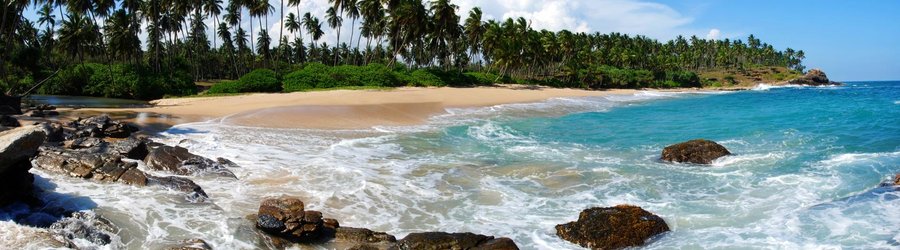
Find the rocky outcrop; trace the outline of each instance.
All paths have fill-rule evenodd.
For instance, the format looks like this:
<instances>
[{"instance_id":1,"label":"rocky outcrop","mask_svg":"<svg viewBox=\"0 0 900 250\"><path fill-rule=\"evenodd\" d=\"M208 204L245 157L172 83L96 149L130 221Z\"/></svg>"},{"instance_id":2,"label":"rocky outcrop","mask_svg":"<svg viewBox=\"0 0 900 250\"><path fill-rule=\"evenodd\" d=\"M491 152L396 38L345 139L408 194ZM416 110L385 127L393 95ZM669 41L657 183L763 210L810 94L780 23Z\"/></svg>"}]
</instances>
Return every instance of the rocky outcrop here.
<instances>
[{"instance_id":1,"label":"rocky outcrop","mask_svg":"<svg viewBox=\"0 0 900 250\"><path fill-rule=\"evenodd\" d=\"M36 167L52 172L77 178L88 179L100 182L110 183L117 182L129 185L140 186L158 186L171 190L180 191L187 194L187 199L192 202L203 202L209 197L199 186L189 179L174 176L164 177L153 176L144 172L137 168L137 163L124 161L121 155L109 153L100 153L88 150L71 150L49 147L42 147L41 151L34 161Z\"/></svg>"},{"instance_id":2,"label":"rocky outcrop","mask_svg":"<svg viewBox=\"0 0 900 250\"><path fill-rule=\"evenodd\" d=\"M324 219L321 212L305 210L304 203L298 199L289 197L275 198L263 200L260 205L256 219L256 227L266 233L273 236L295 243L307 243L326 242L334 238L335 234L335 230L339 227L337 220L325 218Z\"/></svg>"},{"instance_id":3,"label":"rocky outcrop","mask_svg":"<svg viewBox=\"0 0 900 250\"><path fill-rule=\"evenodd\" d=\"M82 138L86 137L105 138L103 137L116 138L126 138L140 129L128 123L113 120L107 116L103 115L83 119L79 118L78 120L69 123L68 126L75 131L68 139Z\"/></svg>"},{"instance_id":4,"label":"rocky outcrop","mask_svg":"<svg viewBox=\"0 0 900 250\"><path fill-rule=\"evenodd\" d=\"M710 164L717 158L731 154L725 147L715 142L701 139L697 139L665 147L662 153L661 160L671 162L701 164Z\"/></svg>"},{"instance_id":5,"label":"rocky outcrop","mask_svg":"<svg viewBox=\"0 0 900 250\"><path fill-rule=\"evenodd\" d=\"M389 249L395 246L397 241L395 236L382 232L377 232L363 228L340 227L336 229L334 243L337 245L347 249Z\"/></svg>"},{"instance_id":6,"label":"rocky outcrop","mask_svg":"<svg viewBox=\"0 0 900 250\"><path fill-rule=\"evenodd\" d=\"M663 219L637 206L625 205L619 205L614 207L598 207L587 209L581 212L577 221L567 223L556 226L557 234L560 238L577 244L583 247L594 249L619 249L644 245L647 240L659 234L669 231L668 227Z\"/></svg>"},{"instance_id":7,"label":"rocky outcrop","mask_svg":"<svg viewBox=\"0 0 900 250\"><path fill-rule=\"evenodd\" d=\"M488 236L470 233L455 233L433 232L428 232L424 233L412 233L395 244L398 249L440 250L443 249L475 249L514 250L518 248L514 242L508 238L496 238L492 236Z\"/></svg>"},{"instance_id":8,"label":"rocky outcrop","mask_svg":"<svg viewBox=\"0 0 900 250\"><path fill-rule=\"evenodd\" d=\"M900 173L899 173L894 177L893 184L894 185L900 185Z\"/></svg>"},{"instance_id":9,"label":"rocky outcrop","mask_svg":"<svg viewBox=\"0 0 900 250\"><path fill-rule=\"evenodd\" d=\"M112 239L119 230L113 224L104 218L92 212L74 212L71 217L65 218L51 225L49 230L57 240L65 243L69 248L86 249L91 249L112 243Z\"/></svg>"},{"instance_id":10,"label":"rocky outcrop","mask_svg":"<svg viewBox=\"0 0 900 250\"><path fill-rule=\"evenodd\" d=\"M28 200L32 198L32 183L34 179L33 175L29 172L31 165L30 160L36 153L46 136L40 128L33 126L28 126L6 131L0 132L0 205L5 205L18 200Z\"/></svg>"},{"instance_id":11,"label":"rocky outcrop","mask_svg":"<svg viewBox=\"0 0 900 250\"><path fill-rule=\"evenodd\" d=\"M804 85L814 86L833 85L841 85L841 83L836 82L829 80L826 74L822 70L818 69L813 69L808 72L802 77L788 81L789 84Z\"/></svg>"},{"instance_id":12,"label":"rocky outcrop","mask_svg":"<svg viewBox=\"0 0 900 250\"><path fill-rule=\"evenodd\" d=\"M205 241L201 239L189 239L181 242L177 245L167 248L167 250L212 250L212 247Z\"/></svg>"},{"instance_id":13,"label":"rocky outcrop","mask_svg":"<svg viewBox=\"0 0 900 250\"><path fill-rule=\"evenodd\" d=\"M230 161L216 161L190 153L187 149L176 146L175 147L159 144L149 145L149 152L144 161L150 169L169 172L180 175L196 175L211 174L226 177L237 178L228 168Z\"/></svg>"}]
</instances>

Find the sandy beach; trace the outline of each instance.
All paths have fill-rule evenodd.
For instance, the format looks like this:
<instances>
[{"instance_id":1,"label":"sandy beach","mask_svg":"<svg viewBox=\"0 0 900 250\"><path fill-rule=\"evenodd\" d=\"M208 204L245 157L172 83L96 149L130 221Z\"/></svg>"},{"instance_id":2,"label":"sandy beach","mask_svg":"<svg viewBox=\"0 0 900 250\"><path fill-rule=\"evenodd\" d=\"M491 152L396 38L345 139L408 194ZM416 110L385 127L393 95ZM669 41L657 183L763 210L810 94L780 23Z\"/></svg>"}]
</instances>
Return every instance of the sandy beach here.
<instances>
[{"instance_id":1,"label":"sandy beach","mask_svg":"<svg viewBox=\"0 0 900 250\"><path fill-rule=\"evenodd\" d=\"M341 90L314 92L304 92L269 94L255 94L234 96L161 99L151 102L155 106L147 108L121 109L89 109L81 111L112 113L147 113L134 120L139 123L167 123L171 125L179 123L210 120L220 118L225 123L244 126L279 128L350 129L358 129L381 125L395 126L400 125L414 125L426 122L429 117L445 113L445 108L480 107L511 103L537 102L557 97L573 97L600 96L616 94L633 94L640 90L613 90L593 91L574 89L542 88L530 88L515 86L500 86L496 87L461 88L402 88L386 90Z\"/></svg>"}]
</instances>

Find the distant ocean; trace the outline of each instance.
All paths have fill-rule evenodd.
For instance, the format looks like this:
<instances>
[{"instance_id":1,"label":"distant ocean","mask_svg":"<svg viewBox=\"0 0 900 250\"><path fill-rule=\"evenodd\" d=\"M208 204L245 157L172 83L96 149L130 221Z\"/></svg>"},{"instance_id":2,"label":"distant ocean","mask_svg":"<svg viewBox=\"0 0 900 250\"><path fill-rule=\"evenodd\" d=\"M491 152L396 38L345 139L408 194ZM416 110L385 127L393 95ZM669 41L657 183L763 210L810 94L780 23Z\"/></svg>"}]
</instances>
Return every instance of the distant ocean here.
<instances>
[{"instance_id":1,"label":"distant ocean","mask_svg":"<svg viewBox=\"0 0 900 250\"><path fill-rule=\"evenodd\" d=\"M253 248L261 245L244 216L255 212L261 198L286 194L302 197L308 207L340 221L342 226L365 227L402 237L411 232L430 231L469 232L513 238L523 249L575 249L579 248L556 237L554 225L574 220L582 209L597 206L634 204L663 217L673 230L652 242L647 249L743 248L810 249L816 248L899 249L900 241L900 191L877 187L900 171L900 82L854 82L839 87L759 87L751 91L700 93L641 92L637 94L584 98L559 98L537 103L500 105L492 107L448 110L448 114L433 117L428 125L344 131L245 128L209 122L180 125L161 135L161 141L184 146L203 156L231 158L243 167L234 170L240 181L202 177L196 180L209 194L214 204L189 204L178 193L116 185L103 185L63 178L39 179L38 183L59 193L89 196L99 211L123 228L120 240L130 248L156 247L188 238L204 238L218 249ZM718 141L735 153L707 166L662 163L658 160L662 147L698 137ZM77 199L58 198L59 202L82 207Z\"/></svg>"}]
</instances>

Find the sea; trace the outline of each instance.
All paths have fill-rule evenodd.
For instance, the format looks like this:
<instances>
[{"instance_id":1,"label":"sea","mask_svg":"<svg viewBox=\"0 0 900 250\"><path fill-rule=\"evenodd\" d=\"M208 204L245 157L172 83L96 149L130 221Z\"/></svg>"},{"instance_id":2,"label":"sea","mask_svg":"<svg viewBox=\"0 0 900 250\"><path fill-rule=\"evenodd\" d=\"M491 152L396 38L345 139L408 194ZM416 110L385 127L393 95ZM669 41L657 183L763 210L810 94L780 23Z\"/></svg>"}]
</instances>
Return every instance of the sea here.
<instances>
[{"instance_id":1,"label":"sea","mask_svg":"<svg viewBox=\"0 0 900 250\"><path fill-rule=\"evenodd\" d=\"M272 129L232 126L224 119L177 125L155 137L157 141L185 147L202 156L229 158L242 167L232 169L239 179L193 177L211 197L208 203L190 204L181 193L113 184L98 184L31 170L38 176L35 184L47 190L40 198L50 203L74 209L94 210L121 228L112 249L160 248L192 237L206 240L216 249L245 249L266 248L247 216L256 212L261 199L287 195L301 198L308 208L340 221L341 226L369 228L402 237L416 231L466 232L511 238L523 249L581 249L557 237L554 226L575 220L582 209L629 204L639 206L662 217L672 230L647 242L644 249L900 249L900 188L880 185L900 173L900 82L850 82L843 86L816 87L760 85L751 90L731 92L674 92L642 91L635 94L577 98L555 98L543 102L451 109L422 125L349 130ZM661 150L667 145L698 138L717 141L734 153L707 165L676 164L659 161ZM330 245L295 246L302 249L330 249Z\"/></svg>"}]
</instances>

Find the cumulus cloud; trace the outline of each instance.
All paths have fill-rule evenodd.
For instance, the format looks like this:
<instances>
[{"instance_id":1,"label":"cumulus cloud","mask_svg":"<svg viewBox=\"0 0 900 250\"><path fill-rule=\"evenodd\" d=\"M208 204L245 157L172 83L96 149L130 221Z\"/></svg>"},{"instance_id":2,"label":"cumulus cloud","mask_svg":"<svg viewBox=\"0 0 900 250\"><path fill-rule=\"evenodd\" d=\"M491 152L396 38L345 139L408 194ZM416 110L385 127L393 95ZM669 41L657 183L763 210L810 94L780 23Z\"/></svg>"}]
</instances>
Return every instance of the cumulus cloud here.
<instances>
[{"instance_id":1,"label":"cumulus cloud","mask_svg":"<svg viewBox=\"0 0 900 250\"><path fill-rule=\"evenodd\" d=\"M706 38L707 39L719 39L721 35L721 31L718 29L712 29L707 33Z\"/></svg>"}]
</instances>

